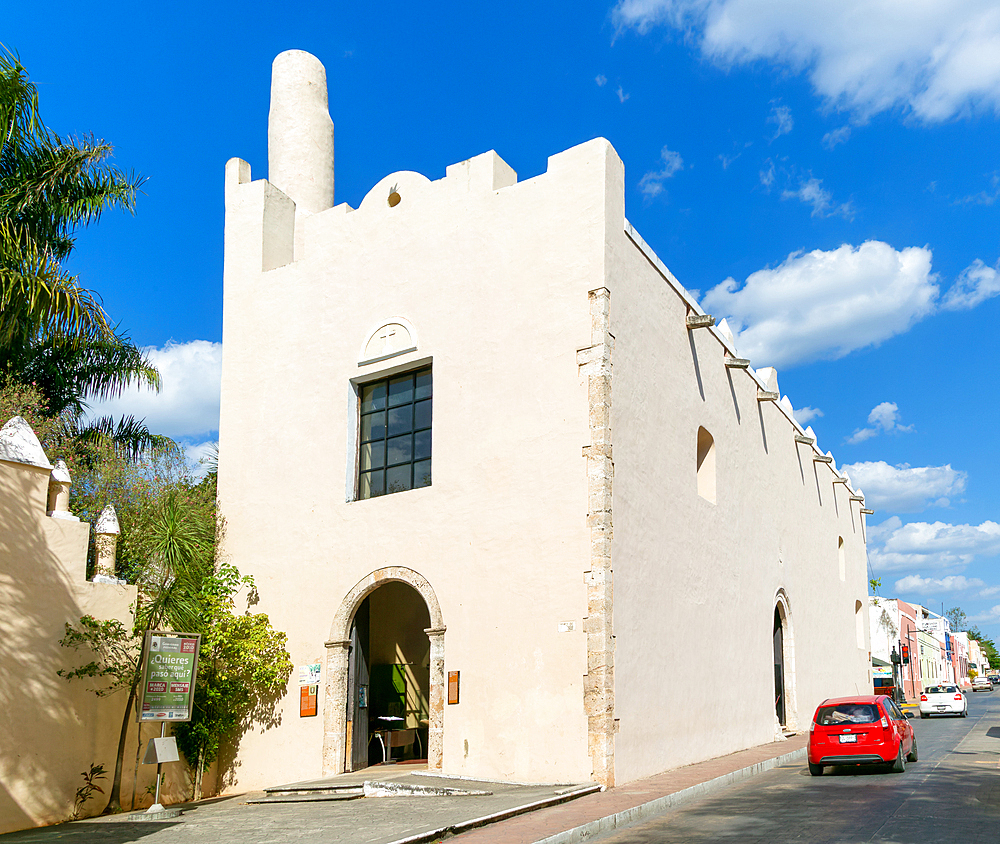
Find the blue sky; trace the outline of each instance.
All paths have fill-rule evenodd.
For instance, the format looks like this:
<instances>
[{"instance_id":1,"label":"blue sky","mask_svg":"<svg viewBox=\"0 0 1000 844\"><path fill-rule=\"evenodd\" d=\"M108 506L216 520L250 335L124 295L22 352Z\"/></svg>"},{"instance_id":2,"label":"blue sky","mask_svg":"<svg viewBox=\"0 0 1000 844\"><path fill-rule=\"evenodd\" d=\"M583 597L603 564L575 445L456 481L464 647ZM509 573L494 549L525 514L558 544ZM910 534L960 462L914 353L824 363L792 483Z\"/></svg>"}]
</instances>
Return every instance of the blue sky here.
<instances>
[{"instance_id":1,"label":"blue sky","mask_svg":"<svg viewBox=\"0 0 1000 844\"><path fill-rule=\"evenodd\" d=\"M0 42L17 51L40 90L42 116L58 133L102 136L116 146L116 163L149 177L135 217L110 213L80 237L73 268L138 344L151 348L165 375L163 394L128 397L129 408L198 452L218 428L224 163L235 155L250 161L256 178L265 176L270 64L276 54L292 47L314 53L327 67L336 146L336 199L355 206L382 176L407 168L440 179L447 165L494 148L524 179L545 171L547 156L599 135L611 140L626 165L628 217L652 248L710 312L739 328L738 347L757 367L777 365L782 390L878 512L869 519L869 557L883 593L937 608L960 605L982 629L1000 641L1000 543L994 337L1000 314L1000 3L980 0L643 0L481 4L250 2L241 3L47 4L43 13L24 3L5 10Z\"/></svg>"}]
</instances>

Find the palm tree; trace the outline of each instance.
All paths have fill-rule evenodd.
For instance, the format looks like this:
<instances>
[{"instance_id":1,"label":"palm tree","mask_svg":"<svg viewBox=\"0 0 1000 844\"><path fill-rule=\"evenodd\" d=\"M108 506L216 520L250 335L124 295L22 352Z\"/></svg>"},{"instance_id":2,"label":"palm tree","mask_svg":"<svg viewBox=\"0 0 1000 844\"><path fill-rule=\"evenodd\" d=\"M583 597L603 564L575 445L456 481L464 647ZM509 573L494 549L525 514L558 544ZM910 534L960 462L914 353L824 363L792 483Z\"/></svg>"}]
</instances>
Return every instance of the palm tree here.
<instances>
[{"instance_id":1,"label":"palm tree","mask_svg":"<svg viewBox=\"0 0 1000 844\"><path fill-rule=\"evenodd\" d=\"M120 394L129 384L138 383L160 389L159 374L146 355L123 334L113 329L95 294L81 287L77 279L62 266L74 247L76 230L98 220L104 209L118 207L131 212L143 179L107 164L112 145L89 138L65 141L46 128L39 118L37 90L16 56L0 46L0 376L37 386L49 405L49 413L65 418L68 434L92 438L111 435L122 450L135 454L155 441L143 424L130 417L118 423L106 418L85 425L86 397L106 398Z\"/></svg>"},{"instance_id":2,"label":"palm tree","mask_svg":"<svg viewBox=\"0 0 1000 844\"><path fill-rule=\"evenodd\" d=\"M159 391L161 385L160 374L143 351L134 346L127 336L117 335L110 340L96 339L74 342L53 338L6 350L6 371L21 382L33 384L45 398L49 414L63 420L62 435L86 443L108 438L119 454L133 458L164 442L164 438L151 434L142 421L129 416L116 420L108 416L87 420L88 405L84 398L102 400L118 396L129 384L139 383ZM0 347L0 362L5 357Z\"/></svg>"},{"instance_id":3,"label":"palm tree","mask_svg":"<svg viewBox=\"0 0 1000 844\"><path fill-rule=\"evenodd\" d=\"M74 230L98 219L103 208L118 206L130 211L143 180L102 163L111 154L111 145L91 139L65 142L45 127L39 118L37 89L16 56L0 46L0 341L5 345L29 340L41 334L81 338L108 337L112 332L105 314L94 294L84 289L61 265L74 246Z\"/></svg>"},{"instance_id":4,"label":"palm tree","mask_svg":"<svg viewBox=\"0 0 1000 844\"><path fill-rule=\"evenodd\" d=\"M193 506L191 501L182 501L175 489L160 502L148 527L145 546L148 556L137 582L139 590L135 619L135 634L141 640L150 630L171 629L190 632L201 630L203 608L200 600L203 582L213 572L216 519L214 501ZM121 811L120 796L125 747L132 708L136 700L142 667L136 660L128 688L129 692L122 720L113 777L105 815Z\"/></svg>"}]
</instances>

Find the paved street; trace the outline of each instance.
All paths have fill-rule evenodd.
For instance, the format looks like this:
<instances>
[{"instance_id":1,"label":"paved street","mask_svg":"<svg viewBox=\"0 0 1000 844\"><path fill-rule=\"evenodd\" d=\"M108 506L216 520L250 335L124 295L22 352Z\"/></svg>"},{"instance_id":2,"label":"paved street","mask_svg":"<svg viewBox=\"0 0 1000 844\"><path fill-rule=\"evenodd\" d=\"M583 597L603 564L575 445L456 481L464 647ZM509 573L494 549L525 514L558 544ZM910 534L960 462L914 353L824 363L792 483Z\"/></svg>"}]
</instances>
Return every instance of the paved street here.
<instances>
[{"instance_id":1,"label":"paved street","mask_svg":"<svg viewBox=\"0 0 1000 844\"><path fill-rule=\"evenodd\" d=\"M784 842L913 842L918 844L997 842L1000 836L1000 692L970 694L969 718L912 719L919 746L919 759L899 775L872 769L828 768L821 778L810 777L804 762L779 767L648 822L621 830L595 840L605 844L658 844L726 841L779 843Z\"/></svg>"},{"instance_id":2,"label":"paved street","mask_svg":"<svg viewBox=\"0 0 1000 844\"><path fill-rule=\"evenodd\" d=\"M899 775L876 769L828 769L822 778L810 777L801 754L805 736L708 761L460 833L455 844L574 844L583 840L605 844L656 844L674 842L890 842L919 844L996 842L1000 834L1000 691L970 695L969 718L913 719L921 758ZM126 816L94 819L0 836L2 844L41 844L50 840L113 843L166 841L196 844L275 844L292 840L306 844L369 844L438 839L442 831L459 829L470 820L565 795L566 789L553 786L504 786L482 783L491 796L385 798L317 803L247 804L254 794L203 802L171 820L131 822ZM631 811L650 819L599 837L597 827L609 828L612 815L625 823ZM370 769L356 778L394 777L388 770ZM673 797L680 798L676 808L665 810L654 807ZM426 783L434 779L399 771L396 775Z\"/></svg>"}]
</instances>

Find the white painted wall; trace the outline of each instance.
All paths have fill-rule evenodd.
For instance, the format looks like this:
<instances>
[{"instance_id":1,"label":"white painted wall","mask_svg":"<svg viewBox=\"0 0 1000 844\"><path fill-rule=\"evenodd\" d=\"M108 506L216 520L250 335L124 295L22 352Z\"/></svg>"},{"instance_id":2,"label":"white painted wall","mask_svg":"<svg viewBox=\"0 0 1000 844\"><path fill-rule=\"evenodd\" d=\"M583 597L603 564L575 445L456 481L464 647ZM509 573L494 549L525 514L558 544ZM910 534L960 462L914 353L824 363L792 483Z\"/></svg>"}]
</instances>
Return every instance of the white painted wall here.
<instances>
[{"instance_id":1,"label":"white painted wall","mask_svg":"<svg viewBox=\"0 0 1000 844\"><path fill-rule=\"evenodd\" d=\"M748 372L725 367L726 350L715 331L685 328L688 303L625 232L620 234L611 282L612 331L616 337L613 392L615 629L616 633L616 713L620 726L616 755L618 783L771 740L774 733L772 621L777 591L787 593L791 614L793 662L785 667L794 677L788 723L804 729L818 702L829 696L868 692L867 590L863 519L846 486L834 483L831 466L812 462L813 448L794 441L797 429L773 402L757 403L758 383ZM715 504L698 494L696 466L698 429L702 426L715 438ZM684 643L694 643L725 658L727 686L706 683L704 652L692 652ZM857 646L855 602L862 601L862 647ZM840 580L838 538L844 538L845 578Z\"/></svg>"},{"instance_id":2,"label":"white painted wall","mask_svg":"<svg viewBox=\"0 0 1000 844\"><path fill-rule=\"evenodd\" d=\"M263 609L288 636L294 663L321 662L334 613L352 586L375 569L404 564L428 578L440 602L446 626L446 670L461 670L461 703L445 710L444 766L449 773L548 781L587 780L590 773L581 683L586 672L584 572L589 558L586 473L581 449L589 440L586 385L578 375L576 350L591 342L587 291L603 283L604 142L595 142L552 158L546 176L502 187L512 174L491 152L450 169L448 178L431 183L403 173L382 181L398 186L403 200L391 209L378 186L355 212L341 206L303 220L301 259L261 274L262 239L278 255L292 236L287 213L262 238L260 221L289 206L264 183L229 183L227 229L219 498L227 521L226 551L241 569L256 576ZM345 478L354 476L352 380L362 380L430 360L434 374L433 486L367 501L346 501ZM319 775L323 720L299 718L294 694L285 699L281 729L245 737L236 787L251 787ZM414 326L420 345L410 354L359 367L358 354L373 329L400 315ZM558 632L561 621L575 622L572 632Z\"/></svg>"}]
</instances>

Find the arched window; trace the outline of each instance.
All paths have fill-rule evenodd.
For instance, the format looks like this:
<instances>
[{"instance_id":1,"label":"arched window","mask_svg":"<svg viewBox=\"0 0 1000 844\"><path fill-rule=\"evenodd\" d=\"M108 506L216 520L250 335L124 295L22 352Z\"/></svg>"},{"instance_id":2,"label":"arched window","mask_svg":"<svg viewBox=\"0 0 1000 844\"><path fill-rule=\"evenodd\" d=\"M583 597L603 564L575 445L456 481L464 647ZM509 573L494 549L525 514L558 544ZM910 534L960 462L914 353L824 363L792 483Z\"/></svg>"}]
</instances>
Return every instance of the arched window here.
<instances>
[{"instance_id":1,"label":"arched window","mask_svg":"<svg viewBox=\"0 0 1000 844\"><path fill-rule=\"evenodd\" d=\"M858 600L855 607L856 632L857 644L858 648L863 649L865 648L864 628L863 606L862 602Z\"/></svg>"},{"instance_id":2,"label":"arched window","mask_svg":"<svg viewBox=\"0 0 1000 844\"><path fill-rule=\"evenodd\" d=\"M697 441L697 489L699 496L714 504L716 503L716 463L714 439L704 427L699 427Z\"/></svg>"},{"instance_id":3,"label":"arched window","mask_svg":"<svg viewBox=\"0 0 1000 844\"><path fill-rule=\"evenodd\" d=\"M845 546L843 537L838 537L838 550L839 572L839 576L842 583L846 578L846 569Z\"/></svg>"}]
</instances>

